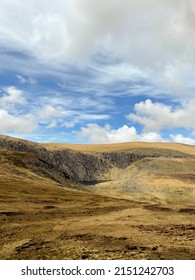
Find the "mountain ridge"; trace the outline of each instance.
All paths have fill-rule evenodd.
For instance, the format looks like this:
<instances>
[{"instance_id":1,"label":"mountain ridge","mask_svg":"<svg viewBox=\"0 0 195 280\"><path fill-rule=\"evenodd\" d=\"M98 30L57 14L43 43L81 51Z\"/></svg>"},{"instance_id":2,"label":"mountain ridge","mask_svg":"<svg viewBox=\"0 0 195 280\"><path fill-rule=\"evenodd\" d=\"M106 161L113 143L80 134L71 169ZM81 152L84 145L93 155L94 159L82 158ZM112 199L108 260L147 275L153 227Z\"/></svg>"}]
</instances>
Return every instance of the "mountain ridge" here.
<instances>
[{"instance_id":1,"label":"mountain ridge","mask_svg":"<svg viewBox=\"0 0 195 280\"><path fill-rule=\"evenodd\" d=\"M195 158L193 153L190 154L180 151L182 146L185 150L186 146L174 145L174 149L170 149L170 143L159 143L129 143L109 145L93 145L95 146L81 145L75 146L71 149L72 145L66 145L59 144L59 149L55 144L55 149L51 149L53 144L41 144L30 141L13 138L4 136L0 136L0 147L13 151L30 153L36 156L45 164L57 171L67 178L77 181L82 181L110 180L106 174L113 168L117 168L124 169L131 165L133 162L138 161L144 158ZM191 146L187 146L188 150L190 148L195 154L195 147ZM141 145L141 149L137 147ZM77 146L79 150L76 150ZM117 147L119 147L117 151Z\"/></svg>"}]
</instances>

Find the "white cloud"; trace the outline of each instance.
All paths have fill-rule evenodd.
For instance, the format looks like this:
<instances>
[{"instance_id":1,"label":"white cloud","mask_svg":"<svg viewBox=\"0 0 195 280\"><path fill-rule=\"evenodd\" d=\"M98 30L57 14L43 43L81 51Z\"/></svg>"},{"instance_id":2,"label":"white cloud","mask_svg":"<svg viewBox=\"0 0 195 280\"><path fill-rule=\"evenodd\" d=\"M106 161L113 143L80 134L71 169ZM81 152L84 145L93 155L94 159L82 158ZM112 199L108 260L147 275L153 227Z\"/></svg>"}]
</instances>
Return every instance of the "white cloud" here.
<instances>
[{"instance_id":1,"label":"white cloud","mask_svg":"<svg viewBox=\"0 0 195 280\"><path fill-rule=\"evenodd\" d=\"M183 102L179 107L170 106L149 100L135 104L135 112L128 115L128 119L144 126L145 134L141 134L141 139L159 136L154 132L166 128L171 129L183 127L191 130L195 130L195 107L193 74L195 70L195 23L195 0L140 0L136 1L122 0L109 0L105 1L91 0L71 0L61 1L41 0L37 1L31 0L0 0L0 50L0 70L11 70L18 71L17 79L24 87L35 82L28 77L52 76L56 82L65 81L66 85L63 92L55 94L56 103L52 103L52 93L41 92L46 97L41 99L39 90L43 92L44 84L41 89L37 86L38 90L34 97L37 101L28 105L23 91L14 87L5 88L1 93L0 102L0 109L7 113L6 119L10 119L16 113L13 109L24 106L15 118L21 120L25 117L24 112L28 111L30 115L34 115L35 122L54 127L57 121L59 126L72 127L76 124L108 119L115 109L114 104L116 96L146 95L151 97L165 97L168 93L167 89L175 90L175 94L171 93L170 99L178 95ZM99 127L104 141L120 141L119 132L126 140L126 132L130 127L113 130ZM160 85L161 89L165 81L166 85L166 91L158 90L154 85ZM137 132L132 130L129 133L133 139L137 137ZM148 79L152 79L147 84L143 84L139 79ZM110 100L101 98L110 96ZM117 87L112 88L115 82ZM126 89L129 82L129 90ZM81 67L72 67L76 65Z\"/></svg>"},{"instance_id":2,"label":"white cloud","mask_svg":"<svg viewBox=\"0 0 195 280\"><path fill-rule=\"evenodd\" d=\"M157 131L165 128L168 129L181 128L195 129L195 101L193 100L178 108L174 108L165 104L156 102L154 103L149 99L146 100L139 103L135 104L134 108L135 110L135 114L130 113L127 117L130 120L139 123L143 125L145 131Z\"/></svg>"},{"instance_id":3,"label":"white cloud","mask_svg":"<svg viewBox=\"0 0 195 280\"><path fill-rule=\"evenodd\" d=\"M99 114L82 113L82 112L77 113L75 112L77 116L77 119L81 121L83 120L87 121L87 120L89 121L92 120L90 121L95 120L105 120L110 118L110 116L109 115Z\"/></svg>"},{"instance_id":4,"label":"white cloud","mask_svg":"<svg viewBox=\"0 0 195 280\"><path fill-rule=\"evenodd\" d=\"M56 108L51 105L47 105L43 106L41 109L40 107L40 112L39 116L41 120L48 120L54 117L60 117L62 114L62 110L64 110L60 107L58 107Z\"/></svg>"},{"instance_id":5,"label":"white cloud","mask_svg":"<svg viewBox=\"0 0 195 280\"><path fill-rule=\"evenodd\" d=\"M171 134L170 137L173 141L173 142L186 144L191 145L195 145L195 139L190 138L188 137L184 137L184 136L180 134L174 135Z\"/></svg>"},{"instance_id":6,"label":"white cloud","mask_svg":"<svg viewBox=\"0 0 195 280\"><path fill-rule=\"evenodd\" d=\"M128 63L120 62L122 63L118 63L110 65L91 65L91 67L96 73L96 81L101 84L108 84L114 82L114 83L118 82L122 82L135 81L142 78L147 78L147 77L144 72L135 67Z\"/></svg>"},{"instance_id":7,"label":"white cloud","mask_svg":"<svg viewBox=\"0 0 195 280\"><path fill-rule=\"evenodd\" d=\"M48 128L52 129L50 128L56 128L57 126L58 125L56 120L52 120L47 127Z\"/></svg>"},{"instance_id":8,"label":"white cloud","mask_svg":"<svg viewBox=\"0 0 195 280\"><path fill-rule=\"evenodd\" d=\"M80 132L78 134L79 137L86 139L91 143L115 143L128 142L137 141L156 142L160 142L164 141L158 133L154 132L145 133L141 134L138 134L135 128L136 127L128 127L127 125L123 125L123 126L117 129L113 129L108 125L104 125L106 126L102 127L96 124L87 124L87 127L82 127Z\"/></svg>"},{"instance_id":9,"label":"white cloud","mask_svg":"<svg viewBox=\"0 0 195 280\"><path fill-rule=\"evenodd\" d=\"M24 94L22 90L18 89L17 88L13 86L8 86L10 87L5 87L3 90L4 94L0 99L0 106L4 108L5 108L16 105L16 104L20 105L24 105L26 102L25 97L22 95Z\"/></svg>"},{"instance_id":10,"label":"white cloud","mask_svg":"<svg viewBox=\"0 0 195 280\"><path fill-rule=\"evenodd\" d=\"M105 120L110 118L110 116L105 114L96 114L95 109L93 114L85 108L82 107L84 107L84 103L78 101L78 103L76 104L72 104L71 107L79 107L78 110L68 110L67 111L66 106L52 105L49 104L42 106L37 110L36 115L39 122L43 124L47 124L47 128L52 128L57 125L57 121L60 127L71 128L73 128L76 124L88 121L99 120ZM88 107L88 104L86 104L86 107Z\"/></svg>"},{"instance_id":11,"label":"white cloud","mask_svg":"<svg viewBox=\"0 0 195 280\"><path fill-rule=\"evenodd\" d=\"M155 132L146 132L148 133L143 133L139 135L139 137L137 141L153 142L165 142L165 140L163 139L159 133Z\"/></svg>"},{"instance_id":12,"label":"white cloud","mask_svg":"<svg viewBox=\"0 0 195 280\"><path fill-rule=\"evenodd\" d=\"M37 123L35 117L29 114L30 115L27 115L17 116L9 114L8 112L2 109L0 109L0 131L3 132L8 131L12 131L18 133L30 133L36 129L37 127Z\"/></svg>"},{"instance_id":13,"label":"white cloud","mask_svg":"<svg viewBox=\"0 0 195 280\"><path fill-rule=\"evenodd\" d=\"M186 79L183 79L182 76L182 70L180 74L180 69L175 68L175 69L171 67L168 67L164 72L162 76L162 82L163 82L167 85L168 89L178 92L182 92L183 91L187 88Z\"/></svg>"},{"instance_id":14,"label":"white cloud","mask_svg":"<svg viewBox=\"0 0 195 280\"><path fill-rule=\"evenodd\" d=\"M2 92L2 97L0 97L0 132L3 133L8 132L6 131L17 133L27 133L27 134L32 132L38 128L38 123L36 114L31 113L28 107L28 105L27 101L24 96L24 91L20 89L13 86L7 86L9 87L4 87L1 92ZM17 109L16 105L20 106L18 110ZM24 113L24 111L28 111L28 113Z\"/></svg>"},{"instance_id":15,"label":"white cloud","mask_svg":"<svg viewBox=\"0 0 195 280\"><path fill-rule=\"evenodd\" d=\"M114 59L123 59L139 67L151 68L154 72L157 69L164 69L168 65L189 65L194 67L195 61L194 49L195 47L194 30L195 4L193 0L141 0L137 1L121 0L109 0L105 1L91 0L70 0L62 1L56 0L55 3L51 0L28 1L21 0L16 4L15 0L1 0L0 21L0 41L2 46L14 47L18 50L24 50L33 54L41 60L54 60L59 61L71 59L75 61L80 62L95 52L100 52Z\"/></svg>"},{"instance_id":16,"label":"white cloud","mask_svg":"<svg viewBox=\"0 0 195 280\"><path fill-rule=\"evenodd\" d=\"M76 120L75 122L73 121L67 121L61 124L63 125L60 126L67 128L73 128L76 124Z\"/></svg>"}]
</instances>

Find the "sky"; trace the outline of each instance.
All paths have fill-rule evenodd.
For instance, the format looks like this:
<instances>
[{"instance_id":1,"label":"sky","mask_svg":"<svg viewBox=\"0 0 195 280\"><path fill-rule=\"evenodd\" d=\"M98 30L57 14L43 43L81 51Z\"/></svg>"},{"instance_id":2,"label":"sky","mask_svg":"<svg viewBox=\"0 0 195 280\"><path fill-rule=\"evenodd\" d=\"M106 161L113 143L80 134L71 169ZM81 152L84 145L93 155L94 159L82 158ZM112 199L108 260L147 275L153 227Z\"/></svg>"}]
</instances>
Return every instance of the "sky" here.
<instances>
[{"instance_id":1,"label":"sky","mask_svg":"<svg viewBox=\"0 0 195 280\"><path fill-rule=\"evenodd\" d=\"M39 142L90 143L113 143L137 141L156 142L174 142L195 145L195 4L195 0L108 0L104 1L96 0L0 0L0 133L11 136Z\"/></svg>"}]
</instances>

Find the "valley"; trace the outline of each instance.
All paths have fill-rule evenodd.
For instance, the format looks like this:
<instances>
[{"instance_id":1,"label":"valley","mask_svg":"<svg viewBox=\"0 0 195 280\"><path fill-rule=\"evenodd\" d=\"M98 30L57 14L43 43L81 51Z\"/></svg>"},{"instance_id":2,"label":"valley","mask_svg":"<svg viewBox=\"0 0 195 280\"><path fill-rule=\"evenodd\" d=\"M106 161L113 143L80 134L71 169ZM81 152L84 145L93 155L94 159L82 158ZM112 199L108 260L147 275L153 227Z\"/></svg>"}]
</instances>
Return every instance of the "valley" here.
<instances>
[{"instance_id":1,"label":"valley","mask_svg":"<svg viewBox=\"0 0 195 280\"><path fill-rule=\"evenodd\" d=\"M1 135L0 141L0 259L7 259L168 259L195 259L195 147L191 146L169 143L130 143L107 145L40 144Z\"/></svg>"}]
</instances>

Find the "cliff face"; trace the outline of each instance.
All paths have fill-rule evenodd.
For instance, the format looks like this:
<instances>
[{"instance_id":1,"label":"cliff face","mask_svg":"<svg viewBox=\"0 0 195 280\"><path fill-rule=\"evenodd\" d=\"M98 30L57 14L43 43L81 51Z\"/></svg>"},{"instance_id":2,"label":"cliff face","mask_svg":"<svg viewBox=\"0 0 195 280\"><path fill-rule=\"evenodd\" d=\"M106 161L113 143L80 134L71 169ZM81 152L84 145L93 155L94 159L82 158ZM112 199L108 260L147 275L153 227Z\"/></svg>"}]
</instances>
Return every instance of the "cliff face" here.
<instances>
[{"instance_id":1,"label":"cliff face","mask_svg":"<svg viewBox=\"0 0 195 280\"><path fill-rule=\"evenodd\" d=\"M131 164L145 158L147 159L156 158L192 158L193 156L175 150L167 149L154 149L150 148L144 149L132 149L125 151L119 151L91 153L86 153L69 149L63 149L51 151L47 149L40 144L35 143L23 140L20 140L8 137L0 137L0 148L10 151L14 151L20 154L20 164L22 164L34 172L51 178L63 184L64 184L64 177L76 181L85 182L107 180L112 180L111 171L116 169L123 170L127 169Z\"/></svg>"}]
</instances>

